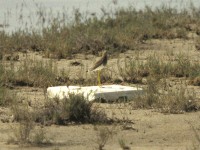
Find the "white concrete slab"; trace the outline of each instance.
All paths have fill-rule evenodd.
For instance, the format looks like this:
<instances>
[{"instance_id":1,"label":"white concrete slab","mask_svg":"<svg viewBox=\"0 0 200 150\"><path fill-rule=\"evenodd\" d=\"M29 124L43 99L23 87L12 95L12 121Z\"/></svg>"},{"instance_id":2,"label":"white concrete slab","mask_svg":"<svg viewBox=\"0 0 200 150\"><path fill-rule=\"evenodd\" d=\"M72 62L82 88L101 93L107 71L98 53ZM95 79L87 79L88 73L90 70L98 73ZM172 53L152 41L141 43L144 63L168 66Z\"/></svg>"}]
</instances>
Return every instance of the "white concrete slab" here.
<instances>
[{"instance_id":1,"label":"white concrete slab","mask_svg":"<svg viewBox=\"0 0 200 150\"><path fill-rule=\"evenodd\" d=\"M47 90L47 97L50 98L56 98L62 99L68 97L70 93L79 94L83 94L85 98L89 101L91 101L99 99L103 99L107 101L114 101L118 99L122 99L129 100L133 99L134 97L143 92L142 88L132 87L128 86L116 85L105 85L101 86L87 86L83 87L77 86L64 86L48 87Z\"/></svg>"}]
</instances>

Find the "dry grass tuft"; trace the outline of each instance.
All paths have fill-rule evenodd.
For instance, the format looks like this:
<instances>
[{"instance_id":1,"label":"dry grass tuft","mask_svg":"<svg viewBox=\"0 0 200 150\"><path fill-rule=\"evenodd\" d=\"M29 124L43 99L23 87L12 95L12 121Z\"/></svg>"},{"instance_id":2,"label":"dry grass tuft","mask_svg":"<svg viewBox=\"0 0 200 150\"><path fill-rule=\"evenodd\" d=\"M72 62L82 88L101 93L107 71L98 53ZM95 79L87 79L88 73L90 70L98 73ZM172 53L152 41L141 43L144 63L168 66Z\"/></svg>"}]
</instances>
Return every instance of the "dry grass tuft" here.
<instances>
[{"instance_id":1,"label":"dry grass tuft","mask_svg":"<svg viewBox=\"0 0 200 150\"><path fill-rule=\"evenodd\" d=\"M104 147L111 137L112 138L116 133L116 128L117 127L113 126L110 128L106 126L94 126L94 129L96 132L97 139L96 142L98 144L98 148L99 150L103 150Z\"/></svg>"}]
</instances>

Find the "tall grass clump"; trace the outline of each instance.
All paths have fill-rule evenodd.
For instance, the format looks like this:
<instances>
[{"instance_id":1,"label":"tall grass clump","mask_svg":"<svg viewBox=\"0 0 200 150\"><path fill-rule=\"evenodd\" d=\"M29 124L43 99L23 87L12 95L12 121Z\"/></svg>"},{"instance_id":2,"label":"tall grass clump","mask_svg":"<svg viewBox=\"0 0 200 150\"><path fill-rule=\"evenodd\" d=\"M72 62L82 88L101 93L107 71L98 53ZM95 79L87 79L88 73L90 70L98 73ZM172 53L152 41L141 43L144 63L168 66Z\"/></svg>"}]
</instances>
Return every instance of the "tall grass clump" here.
<instances>
[{"instance_id":1,"label":"tall grass clump","mask_svg":"<svg viewBox=\"0 0 200 150\"><path fill-rule=\"evenodd\" d=\"M156 108L154 107L158 104L159 100L159 79L155 78L149 77L147 81L147 87L143 90L145 91L143 95L138 95L134 101L135 101L134 104L134 108L136 105L136 108Z\"/></svg>"},{"instance_id":2,"label":"tall grass clump","mask_svg":"<svg viewBox=\"0 0 200 150\"><path fill-rule=\"evenodd\" d=\"M9 78L13 75L12 72L6 70L4 65L2 64L0 64L0 106L6 106L12 104L13 98L15 96L14 92L13 92L8 89L13 87L9 84Z\"/></svg>"},{"instance_id":3,"label":"tall grass clump","mask_svg":"<svg viewBox=\"0 0 200 150\"><path fill-rule=\"evenodd\" d=\"M176 59L177 61L178 62L174 64L173 73L176 77L188 77L190 81L189 83L193 85L198 86L200 85L200 63L199 61L195 61L195 62L191 60L192 59L187 56L188 55L182 54L178 54Z\"/></svg>"},{"instance_id":4,"label":"tall grass clump","mask_svg":"<svg viewBox=\"0 0 200 150\"><path fill-rule=\"evenodd\" d=\"M1 86L0 89L0 106L4 105L6 103L6 99L5 101L7 93L7 92L5 88Z\"/></svg>"},{"instance_id":5,"label":"tall grass clump","mask_svg":"<svg viewBox=\"0 0 200 150\"><path fill-rule=\"evenodd\" d=\"M149 75L149 72L145 66L145 63L142 62L137 59L125 59L124 63L121 63L119 60L117 64L118 66L118 70L120 75L125 82L140 83L142 79L142 77L145 77Z\"/></svg>"},{"instance_id":6,"label":"tall grass clump","mask_svg":"<svg viewBox=\"0 0 200 150\"><path fill-rule=\"evenodd\" d=\"M200 68L200 64L198 63L192 63L188 55L180 53L180 55L179 53L176 57L177 62L174 66L174 73L176 77L194 77L199 75Z\"/></svg>"},{"instance_id":7,"label":"tall grass clump","mask_svg":"<svg viewBox=\"0 0 200 150\"><path fill-rule=\"evenodd\" d=\"M55 65L52 61L47 62L39 61L28 59L24 61L23 62L21 66L17 71L17 77L18 82L24 82L28 84L29 85L37 86L41 87L50 85L54 85L56 81L55 80L57 76L57 69Z\"/></svg>"},{"instance_id":8,"label":"tall grass clump","mask_svg":"<svg viewBox=\"0 0 200 150\"><path fill-rule=\"evenodd\" d=\"M36 117L37 113L36 114L35 110L31 110L28 106L29 105L23 104L19 105L18 103L13 103L12 110L12 111L14 115L14 120L18 122L17 123L14 128L13 126L12 128L14 135L14 136L9 138L7 142L9 143L13 143L17 144L21 146L34 145L39 146L49 144L51 144L50 140L48 139L46 135L46 131L40 128L36 127L36 123L35 123L37 116Z\"/></svg>"},{"instance_id":9,"label":"tall grass clump","mask_svg":"<svg viewBox=\"0 0 200 150\"><path fill-rule=\"evenodd\" d=\"M187 86L180 86L172 87L168 84L167 83L166 79L161 79L157 77L149 77L147 82L147 86L144 90L144 94L140 95L136 98L134 103L133 106L137 108L151 108L155 109L164 113L180 113L194 111L199 110L199 105L197 104L196 97L195 93L188 90Z\"/></svg>"},{"instance_id":10,"label":"tall grass clump","mask_svg":"<svg viewBox=\"0 0 200 150\"><path fill-rule=\"evenodd\" d=\"M2 76L4 72L4 69L2 64L0 64L0 103L3 104L4 103L5 93L5 88L3 87L4 83L3 76Z\"/></svg>"},{"instance_id":11,"label":"tall grass clump","mask_svg":"<svg viewBox=\"0 0 200 150\"><path fill-rule=\"evenodd\" d=\"M1 86L0 89L0 106L10 106L13 102L15 100L12 98L16 96L16 93L3 86Z\"/></svg>"},{"instance_id":12,"label":"tall grass clump","mask_svg":"<svg viewBox=\"0 0 200 150\"><path fill-rule=\"evenodd\" d=\"M123 63L119 63L118 61L118 68L120 76L122 77L124 81L126 81L136 83L140 83L142 82L142 78L145 77L145 78L151 76L149 77L154 77L156 76L160 78L167 77L168 77L171 75L173 75L173 64L170 62L165 62L158 56L155 54L148 56L146 61L142 61L137 58L125 59L125 62Z\"/></svg>"},{"instance_id":13,"label":"tall grass clump","mask_svg":"<svg viewBox=\"0 0 200 150\"><path fill-rule=\"evenodd\" d=\"M16 64L12 61L8 62L8 64L6 68L3 64L1 67L1 73L2 71L1 78L2 78L1 81L3 86L11 84L15 85L24 86L29 86L42 87L42 88L50 86L55 85L57 82L56 78L59 76L65 75L67 74L60 74L58 71L56 65L52 62L54 61L47 61L37 60L26 58L25 60L21 61L22 62L18 65Z\"/></svg>"},{"instance_id":14,"label":"tall grass clump","mask_svg":"<svg viewBox=\"0 0 200 150\"><path fill-rule=\"evenodd\" d=\"M172 89L167 91L167 94L162 94L160 97L160 104L163 106L160 106L160 110L165 113L178 113L189 112L199 110L199 107L196 100L196 96L195 94L188 91L187 88L183 87L176 88L178 89L172 90Z\"/></svg>"},{"instance_id":15,"label":"tall grass clump","mask_svg":"<svg viewBox=\"0 0 200 150\"><path fill-rule=\"evenodd\" d=\"M154 53L153 55L149 55L147 58L147 60L145 64L145 68L146 67L148 71L151 76L159 76L160 78L167 77L171 75L173 75L173 68L174 70L172 62L168 61L164 61L159 55L157 55Z\"/></svg>"},{"instance_id":16,"label":"tall grass clump","mask_svg":"<svg viewBox=\"0 0 200 150\"><path fill-rule=\"evenodd\" d=\"M142 82L142 78L151 77L155 78L155 77L160 79L168 77L172 77L172 76L180 78L181 77L185 77L192 81L190 83L195 85L199 85L200 78L200 63L191 61L191 60L188 54L180 53L175 56L175 61L171 61L165 60L160 56L155 53L150 55L149 55L145 61L139 60L136 56L136 58L125 59L123 63L123 61L118 61L117 66L118 64L118 69L120 77L125 81L127 82L140 83Z\"/></svg>"},{"instance_id":17,"label":"tall grass clump","mask_svg":"<svg viewBox=\"0 0 200 150\"><path fill-rule=\"evenodd\" d=\"M25 145L30 143L31 139L30 140L30 135L33 130L35 126L34 119L35 121L35 114L29 110L28 106L23 104L21 106L15 103L12 108L12 110L14 115L14 119L19 122L19 126L14 128L13 129L14 133L13 142L15 141L17 144L21 145Z\"/></svg>"}]
</instances>

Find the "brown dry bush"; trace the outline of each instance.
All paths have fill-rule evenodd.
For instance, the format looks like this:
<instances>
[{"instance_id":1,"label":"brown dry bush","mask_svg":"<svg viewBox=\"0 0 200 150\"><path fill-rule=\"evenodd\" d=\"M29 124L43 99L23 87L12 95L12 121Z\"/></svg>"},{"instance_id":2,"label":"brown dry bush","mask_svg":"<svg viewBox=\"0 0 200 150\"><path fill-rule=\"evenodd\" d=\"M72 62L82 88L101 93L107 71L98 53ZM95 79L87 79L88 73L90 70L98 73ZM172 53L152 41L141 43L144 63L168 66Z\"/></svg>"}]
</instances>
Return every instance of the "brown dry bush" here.
<instances>
[{"instance_id":1,"label":"brown dry bush","mask_svg":"<svg viewBox=\"0 0 200 150\"><path fill-rule=\"evenodd\" d=\"M89 102L82 94L74 95L76 94L70 93L68 98L63 98L65 99L60 100L57 98L51 99L47 99L44 109L38 113L36 121L41 123L44 124L69 124L74 122L75 123L109 123L113 121L109 119L105 113L105 112L98 108L93 106L93 102Z\"/></svg>"}]
</instances>

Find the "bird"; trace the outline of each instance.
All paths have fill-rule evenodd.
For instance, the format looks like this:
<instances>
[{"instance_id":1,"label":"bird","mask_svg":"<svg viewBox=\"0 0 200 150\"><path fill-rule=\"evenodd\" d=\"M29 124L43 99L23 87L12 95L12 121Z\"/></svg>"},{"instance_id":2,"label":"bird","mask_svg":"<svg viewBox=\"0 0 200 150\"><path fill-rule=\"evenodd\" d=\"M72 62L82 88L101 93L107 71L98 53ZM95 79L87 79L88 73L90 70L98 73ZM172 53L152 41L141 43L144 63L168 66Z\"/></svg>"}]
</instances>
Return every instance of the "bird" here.
<instances>
[{"instance_id":1,"label":"bird","mask_svg":"<svg viewBox=\"0 0 200 150\"><path fill-rule=\"evenodd\" d=\"M108 51L104 51L102 57L94 63L93 67L89 70L92 71L97 71L98 73L98 74L97 78L98 82L99 87L101 84L100 75L100 71L104 68L106 67L108 59L107 52Z\"/></svg>"}]
</instances>

